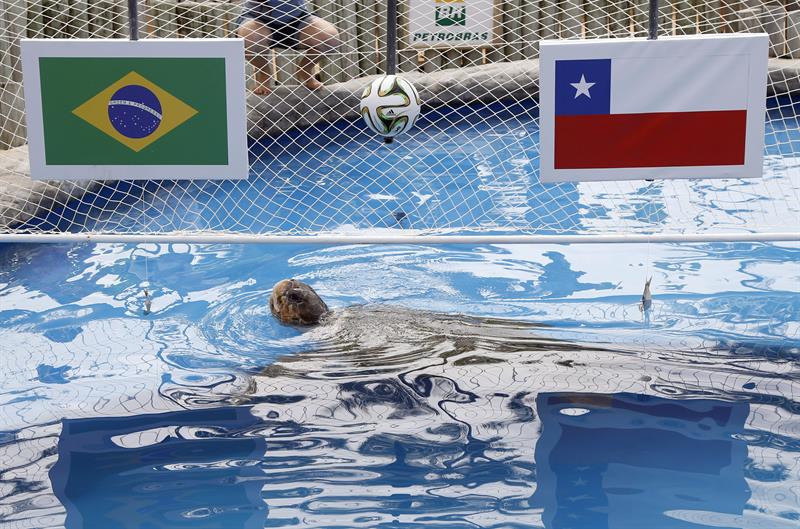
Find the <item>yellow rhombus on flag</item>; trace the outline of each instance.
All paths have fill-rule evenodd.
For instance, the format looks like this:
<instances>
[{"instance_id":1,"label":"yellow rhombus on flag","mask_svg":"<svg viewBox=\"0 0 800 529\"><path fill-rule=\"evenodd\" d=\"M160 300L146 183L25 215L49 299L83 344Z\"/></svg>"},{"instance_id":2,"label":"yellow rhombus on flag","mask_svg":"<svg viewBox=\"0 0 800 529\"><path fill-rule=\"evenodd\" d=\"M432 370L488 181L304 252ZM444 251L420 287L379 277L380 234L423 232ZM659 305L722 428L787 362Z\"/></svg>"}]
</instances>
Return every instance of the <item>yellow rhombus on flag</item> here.
<instances>
[{"instance_id":1,"label":"yellow rhombus on flag","mask_svg":"<svg viewBox=\"0 0 800 529\"><path fill-rule=\"evenodd\" d=\"M197 114L196 110L170 94L134 71L132 71L73 110L74 114L134 151L138 152L176 128ZM139 85L145 87L155 94L162 106L162 114L161 121L157 128L150 135L140 138L130 138L123 135L115 129L109 118L108 108L112 95L119 89L129 85Z\"/></svg>"}]
</instances>

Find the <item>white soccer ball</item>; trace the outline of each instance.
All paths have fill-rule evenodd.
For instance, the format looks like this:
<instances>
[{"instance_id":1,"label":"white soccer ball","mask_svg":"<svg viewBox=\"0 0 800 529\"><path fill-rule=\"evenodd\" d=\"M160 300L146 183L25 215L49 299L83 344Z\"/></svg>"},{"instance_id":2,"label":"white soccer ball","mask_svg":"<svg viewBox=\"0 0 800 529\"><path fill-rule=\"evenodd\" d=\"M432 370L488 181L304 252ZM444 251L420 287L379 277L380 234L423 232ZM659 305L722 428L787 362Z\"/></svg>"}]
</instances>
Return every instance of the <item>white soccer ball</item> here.
<instances>
[{"instance_id":1,"label":"white soccer ball","mask_svg":"<svg viewBox=\"0 0 800 529\"><path fill-rule=\"evenodd\" d=\"M369 128L376 133L386 138L390 138L407 131L413 126L420 113L420 101L418 92L410 82L396 75L387 75L373 81L363 92L360 108L361 115Z\"/></svg>"}]
</instances>

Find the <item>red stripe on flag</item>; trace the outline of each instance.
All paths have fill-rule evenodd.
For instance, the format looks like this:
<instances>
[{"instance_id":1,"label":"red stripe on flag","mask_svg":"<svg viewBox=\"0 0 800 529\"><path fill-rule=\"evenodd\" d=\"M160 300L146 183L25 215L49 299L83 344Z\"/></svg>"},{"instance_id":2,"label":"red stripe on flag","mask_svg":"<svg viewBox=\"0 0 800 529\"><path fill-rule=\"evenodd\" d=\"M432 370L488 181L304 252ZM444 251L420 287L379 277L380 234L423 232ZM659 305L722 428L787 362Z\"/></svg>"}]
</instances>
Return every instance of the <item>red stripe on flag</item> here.
<instances>
[{"instance_id":1,"label":"red stripe on flag","mask_svg":"<svg viewBox=\"0 0 800 529\"><path fill-rule=\"evenodd\" d=\"M581 169L729 165L744 165L747 110L666 113L619 114L556 116L555 125L555 169Z\"/></svg>"}]
</instances>

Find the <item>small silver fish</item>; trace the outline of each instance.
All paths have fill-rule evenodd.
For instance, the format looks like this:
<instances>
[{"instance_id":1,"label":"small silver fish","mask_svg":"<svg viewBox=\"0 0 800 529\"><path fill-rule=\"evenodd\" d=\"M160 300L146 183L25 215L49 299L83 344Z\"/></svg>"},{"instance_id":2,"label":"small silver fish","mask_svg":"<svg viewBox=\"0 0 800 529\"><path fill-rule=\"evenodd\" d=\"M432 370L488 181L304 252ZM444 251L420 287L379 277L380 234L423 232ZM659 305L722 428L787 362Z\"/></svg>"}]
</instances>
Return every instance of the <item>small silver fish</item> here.
<instances>
[{"instance_id":1,"label":"small silver fish","mask_svg":"<svg viewBox=\"0 0 800 529\"><path fill-rule=\"evenodd\" d=\"M148 290L146 288L144 291L144 312L143 310L144 315L149 315L151 312L152 301Z\"/></svg>"},{"instance_id":2,"label":"small silver fish","mask_svg":"<svg viewBox=\"0 0 800 529\"><path fill-rule=\"evenodd\" d=\"M650 286L652 277L648 279L647 278L644 288L640 303L639 308L641 312L645 312L650 310L652 306L652 295L650 290Z\"/></svg>"}]
</instances>

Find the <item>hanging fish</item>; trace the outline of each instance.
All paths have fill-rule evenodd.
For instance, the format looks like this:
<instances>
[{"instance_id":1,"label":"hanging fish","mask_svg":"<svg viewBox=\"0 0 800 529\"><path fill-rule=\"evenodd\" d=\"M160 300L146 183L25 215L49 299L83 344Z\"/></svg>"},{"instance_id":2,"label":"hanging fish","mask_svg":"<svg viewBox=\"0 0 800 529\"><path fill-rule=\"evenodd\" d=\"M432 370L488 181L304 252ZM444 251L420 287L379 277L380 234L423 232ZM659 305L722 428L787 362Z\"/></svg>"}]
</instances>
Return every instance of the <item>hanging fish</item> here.
<instances>
[{"instance_id":1,"label":"hanging fish","mask_svg":"<svg viewBox=\"0 0 800 529\"><path fill-rule=\"evenodd\" d=\"M646 312L650 310L652 306L652 295L650 290L650 286L652 277L648 279L647 278L644 288L643 292L639 306L640 312Z\"/></svg>"},{"instance_id":2,"label":"hanging fish","mask_svg":"<svg viewBox=\"0 0 800 529\"><path fill-rule=\"evenodd\" d=\"M143 314L148 316L151 312L152 300L149 292L146 288L144 291L144 309Z\"/></svg>"}]
</instances>

